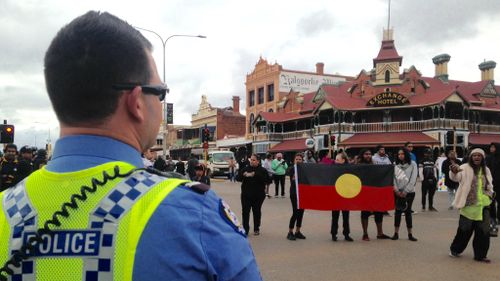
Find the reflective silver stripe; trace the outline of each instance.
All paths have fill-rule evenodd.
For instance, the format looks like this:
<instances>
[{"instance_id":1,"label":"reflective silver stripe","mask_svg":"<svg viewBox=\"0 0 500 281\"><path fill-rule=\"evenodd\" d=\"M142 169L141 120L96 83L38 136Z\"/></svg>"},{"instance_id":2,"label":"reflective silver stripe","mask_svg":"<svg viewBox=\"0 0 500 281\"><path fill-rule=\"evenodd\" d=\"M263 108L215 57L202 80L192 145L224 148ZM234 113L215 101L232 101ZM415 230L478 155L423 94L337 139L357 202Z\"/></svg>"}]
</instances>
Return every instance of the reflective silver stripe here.
<instances>
[{"instance_id":1,"label":"reflective silver stripe","mask_svg":"<svg viewBox=\"0 0 500 281\"><path fill-rule=\"evenodd\" d=\"M9 253L11 256L13 252L18 250L22 247L24 234L26 232L33 232L37 230L37 213L26 192L26 180L23 180L14 187L5 191L3 198L2 207L9 224L11 233L9 240ZM22 262L21 268L15 268L12 279L26 281L36 281L36 264L33 259L29 259Z\"/></svg>"},{"instance_id":2,"label":"reflective silver stripe","mask_svg":"<svg viewBox=\"0 0 500 281\"><path fill-rule=\"evenodd\" d=\"M137 201L157 184L166 179L143 171L133 173L133 174L119 183L113 188L108 193L98 204L94 210L90 214L88 230L100 230L101 234L99 256L95 257L84 258L83 273L82 280L91 281L113 280L113 265L115 249L116 236L120 220L129 212Z\"/></svg>"}]
</instances>

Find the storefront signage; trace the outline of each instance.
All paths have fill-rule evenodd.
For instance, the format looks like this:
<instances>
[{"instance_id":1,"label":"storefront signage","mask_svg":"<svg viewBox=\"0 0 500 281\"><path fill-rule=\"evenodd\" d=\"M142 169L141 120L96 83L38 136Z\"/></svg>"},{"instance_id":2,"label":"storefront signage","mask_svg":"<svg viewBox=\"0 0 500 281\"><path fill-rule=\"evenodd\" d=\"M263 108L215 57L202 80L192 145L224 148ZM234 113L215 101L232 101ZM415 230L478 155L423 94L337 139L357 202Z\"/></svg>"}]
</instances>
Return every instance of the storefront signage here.
<instances>
[{"instance_id":1,"label":"storefront signage","mask_svg":"<svg viewBox=\"0 0 500 281\"><path fill-rule=\"evenodd\" d=\"M279 92L288 92L291 90L302 93L307 93L317 91L322 84L333 84L337 83L341 81L345 81L345 78L310 74L306 74L291 72L281 71L279 78Z\"/></svg>"},{"instance_id":2,"label":"storefront signage","mask_svg":"<svg viewBox=\"0 0 500 281\"><path fill-rule=\"evenodd\" d=\"M367 106L379 107L394 106L400 106L409 104L409 100L406 97L399 93L393 92L385 92L376 95L368 101Z\"/></svg>"}]
</instances>

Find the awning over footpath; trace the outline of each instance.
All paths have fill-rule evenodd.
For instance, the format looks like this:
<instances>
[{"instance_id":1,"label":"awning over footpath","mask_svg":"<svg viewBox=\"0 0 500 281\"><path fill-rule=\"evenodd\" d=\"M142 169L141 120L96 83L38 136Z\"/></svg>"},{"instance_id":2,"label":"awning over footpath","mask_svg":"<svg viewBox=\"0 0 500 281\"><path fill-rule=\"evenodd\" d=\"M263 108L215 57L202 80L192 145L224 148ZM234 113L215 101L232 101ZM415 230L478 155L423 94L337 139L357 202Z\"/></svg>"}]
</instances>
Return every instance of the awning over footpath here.
<instances>
[{"instance_id":1,"label":"awning over footpath","mask_svg":"<svg viewBox=\"0 0 500 281\"><path fill-rule=\"evenodd\" d=\"M482 134L484 133L479 134L475 133L471 133L470 135L469 133L469 144L478 145L488 145L492 143L493 142L500 143L500 134Z\"/></svg>"},{"instance_id":2,"label":"awning over footpath","mask_svg":"<svg viewBox=\"0 0 500 281\"><path fill-rule=\"evenodd\" d=\"M307 148L305 144L306 139L304 138L300 138L302 139L290 140L286 140L272 147L269 151L274 153L277 152L298 151L305 151Z\"/></svg>"},{"instance_id":3,"label":"awning over footpath","mask_svg":"<svg viewBox=\"0 0 500 281\"><path fill-rule=\"evenodd\" d=\"M416 146L426 146L439 145L440 143L439 141L423 133L419 132L389 132L385 133L358 133L351 137L341 141L338 146L345 147L374 147L380 144L389 147L397 147L404 146L405 143L409 141L413 143Z\"/></svg>"}]
</instances>

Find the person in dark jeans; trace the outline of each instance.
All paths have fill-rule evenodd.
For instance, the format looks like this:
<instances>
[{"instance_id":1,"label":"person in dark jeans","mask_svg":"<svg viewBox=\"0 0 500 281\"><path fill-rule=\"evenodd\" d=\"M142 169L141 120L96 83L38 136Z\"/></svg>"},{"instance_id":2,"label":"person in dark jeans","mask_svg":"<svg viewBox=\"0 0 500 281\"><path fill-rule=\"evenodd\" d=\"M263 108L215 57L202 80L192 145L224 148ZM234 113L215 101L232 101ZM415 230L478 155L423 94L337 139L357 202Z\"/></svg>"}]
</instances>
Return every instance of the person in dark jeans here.
<instances>
[{"instance_id":1,"label":"person in dark jeans","mask_svg":"<svg viewBox=\"0 0 500 281\"><path fill-rule=\"evenodd\" d=\"M188 175L191 180L194 178L195 174L195 170L194 168L198 165L199 161L198 160L193 153L192 155L191 153L191 157L189 160L187 164L188 165L187 170Z\"/></svg>"},{"instance_id":2,"label":"person in dark jeans","mask_svg":"<svg viewBox=\"0 0 500 281\"><path fill-rule=\"evenodd\" d=\"M384 212L361 211L361 222L363 231L363 235L362 240L366 241L370 241L367 230L368 228L368 221L369 217L373 214L374 216L377 229L377 239L390 239L390 237L383 233L383 220ZM374 164L372 158L372 153L369 149L363 148L360 152L357 158L357 164L361 165L370 164Z\"/></svg>"},{"instance_id":3,"label":"person in dark jeans","mask_svg":"<svg viewBox=\"0 0 500 281\"><path fill-rule=\"evenodd\" d=\"M399 232L401 221L402 213L404 213L407 227L408 239L413 242L418 241L412 234L413 223L411 210L413 201L415 197L415 187L418 170L417 164L411 160L410 152L405 148L400 148L398 152L395 163L394 172L394 187L396 206L394 226L395 227L394 234L391 239L394 240L399 240ZM403 204L398 204L398 202L403 202Z\"/></svg>"},{"instance_id":4,"label":"person in dark jeans","mask_svg":"<svg viewBox=\"0 0 500 281\"><path fill-rule=\"evenodd\" d=\"M424 158L418 167L420 168L419 173L423 178L421 186L422 192L422 197L421 201L422 205L422 211L425 211L426 207L427 196L428 194L428 206L429 206L428 210L436 212L438 210L433 207L433 201L434 195L437 189L437 168L435 162L432 158L432 152L430 149L426 149L424 153Z\"/></svg>"},{"instance_id":5,"label":"person in dark jeans","mask_svg":"<svg viewBox=\"0 0 500 281\"><path fill-rule=\"evenodd\" d=\"M337 241L338 225L339 220L340 212L342 212L343 226L343 230L342 234L344 235L346 241L352 242L354 240L349 236L350 232L350 228L349 219L350 211L346 210L339 211L337 210L332 211L331 234L333 241ZM346 152L339 152L335 159L335 164L346 165L348 164L348 158Z\"/></svg>"},{"instance_id":6,"label":"person in dark jeans","mask_svg":"<svg viewBox=\"0 0 500 281\"><path fill-rule=\"evenodd\" d=\"M295 165L302 163L304 157L302 153L296 153L294 160L294 166L288 167L287 173L290 177L290 183L291 181L290 190L290 198L292 206L292 215L290 219L289 226L289 231L287 235L287 239L292 241L298 239L306 239L306 237L301 233L301 229L304 211L304 209L298 209L297 194L297 189L295 179ZM295 233L293 232L294 228L296 229Z\"/></svg>"},{"instance_id":7,"label":"person in dark jeans","mask_svg":"<svg viewBox=\"0 0 500 281\"><path fill-rule=\"evenodd\" d=\"M274 177L273 175L275 186L275 197L278 197L278 195L280 184L281 186L281 197L284 198L285 196L285 188L284 188L286 176L286 172L288 168L288 166L281 153L277 153L276 155L276 159L272 160L271 167L274 172Z\"/></svg>"},{"instance_id":8,"label":"person in dark jeans","mask_svg":"<svg viewBox=\"0 0 500 281\"><path fill-rule=\"evenodd\" d=\"M236 180L242 182L241 189L242 218L243 222L243 228L248 235L250 228L249 223L251 210L253 214L254 226L254 235L260 235L261 215L261 211L262 205L265 199L265 186L270 180L268 173L264 168L260 166L260 162L258 157L255 153L250 158L250 165L244 168L239 170Z\"/></svg>"}]
</instances>

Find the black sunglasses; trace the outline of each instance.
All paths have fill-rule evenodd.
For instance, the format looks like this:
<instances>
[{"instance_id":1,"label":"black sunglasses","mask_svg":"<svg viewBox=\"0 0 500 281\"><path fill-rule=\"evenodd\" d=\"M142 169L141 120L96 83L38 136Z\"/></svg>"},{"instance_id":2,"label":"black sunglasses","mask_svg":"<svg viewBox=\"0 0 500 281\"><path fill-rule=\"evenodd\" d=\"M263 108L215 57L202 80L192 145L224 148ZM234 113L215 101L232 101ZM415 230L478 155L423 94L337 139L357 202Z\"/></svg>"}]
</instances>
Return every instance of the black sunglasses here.
<instances>
[{"instance_id":1,"label":"black sunglasses","mask_svg":"<svg viewBox=\"0 0 500 281\"><path fill-rule=\"evenodd\" d=\"M124 83L122 84L116 84L112 85L113 89L116 90L133 90L135 87L140 86L144 94L148 94L158 96L161 102L165 99L167 93L169 93L169 89L165 84L155 85L143 85L132 83Z\"/></svg>"}]
</instances>

